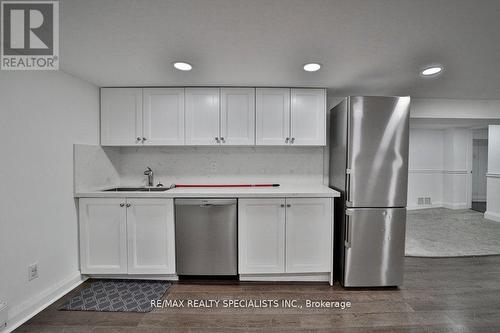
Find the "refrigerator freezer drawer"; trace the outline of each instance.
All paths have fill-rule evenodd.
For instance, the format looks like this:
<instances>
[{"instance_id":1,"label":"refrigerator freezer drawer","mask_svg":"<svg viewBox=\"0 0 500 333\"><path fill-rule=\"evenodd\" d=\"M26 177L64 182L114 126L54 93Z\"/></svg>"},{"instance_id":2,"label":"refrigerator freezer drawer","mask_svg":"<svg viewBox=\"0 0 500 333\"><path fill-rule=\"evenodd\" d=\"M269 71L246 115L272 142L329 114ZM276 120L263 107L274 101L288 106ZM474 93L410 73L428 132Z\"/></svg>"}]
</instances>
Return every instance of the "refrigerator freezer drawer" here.
<instances>
[{"instance_id":1,"label":"refrigerator freezer drawer","mask_svg":"<svg viewBox=\"0 0 500 333\"><path fill-rule=\"evenodd\" d=\"M402 284L403 280L404 252L405 242L406 208L359 208L346 210L345 229L345 248L343 286L348 287L366 287L397 286Z\"/></svg>"}]
</instances>

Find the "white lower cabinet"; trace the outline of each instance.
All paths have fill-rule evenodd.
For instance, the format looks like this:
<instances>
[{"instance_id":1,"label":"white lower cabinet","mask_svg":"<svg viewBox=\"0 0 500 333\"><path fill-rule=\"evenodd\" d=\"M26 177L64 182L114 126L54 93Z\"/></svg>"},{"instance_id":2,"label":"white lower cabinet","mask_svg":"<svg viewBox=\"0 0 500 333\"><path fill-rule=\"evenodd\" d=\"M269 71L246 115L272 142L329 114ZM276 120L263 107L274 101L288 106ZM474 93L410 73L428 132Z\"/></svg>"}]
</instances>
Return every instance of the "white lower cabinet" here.
<instances>
[{"instance_id":1,"label":"white lower cabinet","mask_svg":"<svg viewBox=\"0 0 500 333\"><path fill-rule=\"evenodd\" d=\"M174 222L174 212L172 199L136 199L127 199L129 206L127 210L128 264L128 274L175 274L175 245Z\"/></svg>"},{"instance_id":2,"label":"white lower cabinet","mask_svg":"<svg viewBox=\"0 0 500 333\"><path fill-rule=\"evenodd\" d=\"M283 273L285 269L285 199L240 199L238 209L238 228L239 274L258 273Z\"/></svg>"},{"instance_id":3,"label":"white lower cabinet","mask_svg":"<svg viewBox=\"0 0 500 333\"><path fill-rule=\"evenodd\" d=\"M239 199L239 274L272 274L331 273L333 256L333 203L331 198L283 198L279 199Z\"/></svg>"},{"instance_id":4,"label":"white lower cabinet","mask_svg":"<svg viewBox=\"0 0 500 333\"><path fill-rule=\"evenodd\" d=\"M80 242L81 270L82 274L175 274L175 245L173 199L159 199L147 198L143 199L107 198L82 198L79 202L80 228Z\"/></svg>"},{"instance_id":5,"label":"white lower cabinet","mask_svg":"<svg viewBox=\"0 0 500 333\"><path fill-rule=\"evenodd\" d=\"M303 273L328 272L331 270L333 245L332 238L332 216L333 210L332 203L332 199L326 198L286 198L286 273Z\"/></svg>"},{"instance_id":6,"label":"white lower cabinet","mask_svg":"<svg viewBox=\"0 0 500 333\"><path fill-rule=\"evenodd\" d=\"M127 274L127 252L126 211L125 207L120 205L126 200L117 198L86 198L79 201L80 236L80 242L81 272L84 274Z\"/></svg>"}]
</instances>

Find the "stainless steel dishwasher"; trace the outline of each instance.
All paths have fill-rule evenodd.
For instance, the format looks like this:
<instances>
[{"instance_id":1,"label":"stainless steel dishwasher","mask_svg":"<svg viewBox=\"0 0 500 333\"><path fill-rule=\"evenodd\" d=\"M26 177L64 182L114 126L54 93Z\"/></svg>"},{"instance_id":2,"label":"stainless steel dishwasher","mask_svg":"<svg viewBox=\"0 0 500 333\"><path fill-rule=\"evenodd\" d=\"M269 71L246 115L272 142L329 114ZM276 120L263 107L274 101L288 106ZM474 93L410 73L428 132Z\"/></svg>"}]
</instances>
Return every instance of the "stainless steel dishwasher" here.
<instances>
[{"instance_id":1,"label":"stainless steel dishwasher","mask_svg":"<svg viewBox=\"0 0 500 333\"><path fill-rule=\"evenodd\" d=\"M224 276L237 275L237 199L175 199L176 265L178 275L201 275L205 276L212 275Z\"/></svg>"}]
</instances>

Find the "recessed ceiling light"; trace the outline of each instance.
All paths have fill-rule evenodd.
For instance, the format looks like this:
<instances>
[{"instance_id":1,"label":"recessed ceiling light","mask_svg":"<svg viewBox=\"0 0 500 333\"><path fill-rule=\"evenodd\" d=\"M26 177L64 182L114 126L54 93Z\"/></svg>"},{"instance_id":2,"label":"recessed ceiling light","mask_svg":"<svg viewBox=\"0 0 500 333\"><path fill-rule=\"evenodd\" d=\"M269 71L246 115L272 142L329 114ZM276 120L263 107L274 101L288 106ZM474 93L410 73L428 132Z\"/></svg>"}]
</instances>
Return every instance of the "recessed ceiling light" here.
<instances>
[{"instance_id":1,"label":"recessed ceiling light","mask_svg":"<svg viewBox=\"0 0 500 333\"><path fill-rule=\"evenodd\" d=\"M174 68L175 68L182 71L190 71L192 69L192 65L188 63L184 62L174 62L173 64Z\"/></svg>"},{"instance_id":2,"label":"recessed ceiling light","mask_svg":"<svg viewBox=\"0 0 500 333\"><path fill-rule=\"evenodd\" d=\"M308 63L303 66L304 71L313 72L317 71L321 68L321 64L317 63Z\"/></svg>"},{"instance_id":3,"label":"recessed ceiling light","mask_svg":"<svg viewBox=\"0 0 500 333\"><path fill-rule=\"evenodd\" d=\"M443 71L443 67L439 65L435 66L428 67L422 70L421 73L422 76L433 76L438 74L442 72Z\"/></svg>"}]
</instances>

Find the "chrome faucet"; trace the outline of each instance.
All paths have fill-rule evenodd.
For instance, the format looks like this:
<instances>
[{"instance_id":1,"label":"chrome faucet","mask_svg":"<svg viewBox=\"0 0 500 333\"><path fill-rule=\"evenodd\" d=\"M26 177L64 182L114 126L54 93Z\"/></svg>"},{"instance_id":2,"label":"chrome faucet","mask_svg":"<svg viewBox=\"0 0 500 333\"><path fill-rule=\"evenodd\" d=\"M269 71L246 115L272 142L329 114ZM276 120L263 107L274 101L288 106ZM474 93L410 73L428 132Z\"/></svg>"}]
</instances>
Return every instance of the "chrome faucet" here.
<instances>
[{"instance_id":1,"label":"chrome faucet","mask_svg":"<svg viewBox=\"0 0 500 333\"><path fill-rule=\"evenodd\" d=\"M148 166L144 172L144 175L148 176L148 182L147 186L153 186L153 172L151 168L149 167Z\"/></svg>"}]
</instances>

